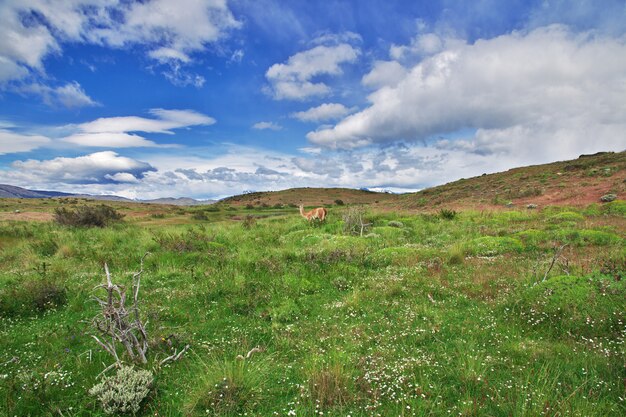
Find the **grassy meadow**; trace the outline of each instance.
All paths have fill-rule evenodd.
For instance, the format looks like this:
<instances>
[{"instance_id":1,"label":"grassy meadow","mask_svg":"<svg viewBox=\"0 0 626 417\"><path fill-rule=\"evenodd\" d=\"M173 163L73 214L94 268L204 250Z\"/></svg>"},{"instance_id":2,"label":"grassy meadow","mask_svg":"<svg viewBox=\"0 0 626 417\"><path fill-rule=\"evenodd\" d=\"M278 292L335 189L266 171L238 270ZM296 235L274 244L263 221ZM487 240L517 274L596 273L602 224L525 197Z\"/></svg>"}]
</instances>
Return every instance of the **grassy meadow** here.
<instances>
[{"instance_id":1,"label":"grassy meadow","mask_svg":"<svg viewBox=\"0 0 626 417\"><path fill-rule=\"evenodd\" d=\"M332 206L325 224L309 224L293 209L253 209L203 206L188 208L109 203L126 216L122 221L103 228L65 227L50 221L50 214L63 200L4 200L0 204L6 215L0 222L0 416L104 416L100 401L88 391L103 378L99 374L115 361L91 336L99 334L91 322L100 309L93 296L104 294L95 287L105 282L104 263L108 264L114 282L128 286L145 253L139 298L148 337L147 363L135 367L153 372L154 380L136 415L149 416L626 416L626 201L619 201L582 208L544 207L534 210L401 212L368 210L362 219L370 224L361 235L349 231L343 217L353 206ZM159 362L188 345L189 349L176 361ZM24 211L42 214L27 221L19 220ZM120 359L130 364L120 347ZM113 368L103 375L116 375Z\"/></svg>"}]
</instances>

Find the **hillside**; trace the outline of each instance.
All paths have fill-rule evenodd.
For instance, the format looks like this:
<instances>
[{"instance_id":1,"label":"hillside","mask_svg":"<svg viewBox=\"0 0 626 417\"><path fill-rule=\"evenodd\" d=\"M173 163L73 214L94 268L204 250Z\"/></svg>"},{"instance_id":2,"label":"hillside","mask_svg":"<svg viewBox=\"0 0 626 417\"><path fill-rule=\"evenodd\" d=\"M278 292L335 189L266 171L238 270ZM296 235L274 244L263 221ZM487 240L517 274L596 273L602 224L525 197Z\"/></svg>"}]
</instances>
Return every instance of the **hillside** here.
<instances>
[{"instance_id":1,"label":"hillside","mask_svg":"<svg viewBox=\"0 0 626 417\"><path fill-rule=\"evenodd\" d=\"M223 205L228 205L238 207L245 206L250 204L255 206L296 205L303 204L304 206L325 205L334 205L336 200L340 200L345 204L376 204L393 202L398 200L398 195L361 190L344 188L310 188L294 188L280 191L262 192L256 192L233 196L224 199L216 204Z\"/></svg>"},{"instance_id":2,"label":"hillside","mask_svg":"<svg viewBox=\"0 0 626 417\"><path fill-rule=\"evenodd\" d=\"M406 209L447 207L462 208L490 208L506 206L508 202L518 206L524 206L531 203L539 206L552 205L584 206L599 202L601 196L612 192L622 199L626 192L626 152L614 153L604 152L592 155L581 155L578 159L547 164L516 168L504 172L463 179L439 186L400 196L400 206Z\"/></svg>"},{"instance_id":3,"label":"hillside","mask_svg":"<svg viewBox=\"0 0 626 417\"><path fill-rule=\"evenodd\" d=\"M504 172L483 175L467 179L461 179L447 184L426 189L418 192L399 195L344 188L298 188L269 192L257 192L234 196L221 200L217 205L229 205L237 207L249 205L257 206L292 205L304 204L305 206L332 205L337 199L347 204L374 204L386 209L436 209L442 207L485 209L503 207L510 203L514 205L523 206L533 203L539 206L557 205L583 206L599 201L601 196L611 192L620 195L626 194L626 152L614 153L604 152L592 155L581 155L578 159L547 164L515 168Z\"/></svg>"}]
</instances>

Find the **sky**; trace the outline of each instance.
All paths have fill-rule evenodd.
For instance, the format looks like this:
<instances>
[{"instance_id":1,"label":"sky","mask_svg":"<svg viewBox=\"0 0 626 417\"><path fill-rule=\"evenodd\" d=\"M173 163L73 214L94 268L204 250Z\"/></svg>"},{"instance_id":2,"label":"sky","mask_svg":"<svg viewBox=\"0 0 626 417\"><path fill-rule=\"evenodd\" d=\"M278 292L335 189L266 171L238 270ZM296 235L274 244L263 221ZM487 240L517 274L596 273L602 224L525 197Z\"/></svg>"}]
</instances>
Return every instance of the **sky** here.
<instances>
[{"instance_id":1,"label":"sky","mask_svg":"<svg viewBox=\"0 0 626 417\"><path fill-rule=\"evenodd\" d=\"M37 189L96 194L114 194L131 198L188 197L214 199L250 191L267 191L298 187L344 187L409 192L459 179L523 166L576 158L581 154L626 150L626 0L416 0L412 1L268 0L0 0L0 183Z\"/></svg>"}]
</instances>

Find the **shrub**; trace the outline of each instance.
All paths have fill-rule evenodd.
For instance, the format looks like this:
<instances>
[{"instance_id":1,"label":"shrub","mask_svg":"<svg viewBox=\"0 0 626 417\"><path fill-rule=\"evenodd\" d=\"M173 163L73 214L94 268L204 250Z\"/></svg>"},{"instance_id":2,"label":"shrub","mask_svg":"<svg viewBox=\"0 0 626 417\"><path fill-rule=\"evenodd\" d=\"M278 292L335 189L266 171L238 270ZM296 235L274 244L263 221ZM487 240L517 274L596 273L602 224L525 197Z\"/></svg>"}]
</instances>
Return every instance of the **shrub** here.
<instances>
[{"instance_id":1,"label":"shrub","mask_svg":"<svg viewBox=\"0 0 626 417\"><path fill-rule=\"evenodd\" d=\"M601 196L600 199L603 202L611 202L617 199L617 195L613 194L608 194Z\"/></svg>"},{"instance_id":2,"label":"shrub","mask_svg":"<svg viewBox=\"0 0 626 417\"><path fill-rule=\"evenodd\" d=\"M389 227L402 228L404 227L404 224L402 222L398 221L389 221L387 224Z\"/></svg>"},{"instance_id":3,"label":"shrub","mask_svg":"<svg viewBox=\"0 0 626 417\"><path fill-rule=\"evenodd\" d=\"M153 238L158 245L164 250L181 253L186 252L191 252L205 249L212 240L212 237L204 233L200 230L190 229L179 235L178 234L162 233L156 233Z\"/></svg>"},{"instance_id":4,"label":"shrub","mask_svg":"<svg viewBox=\"0 0 626 417\"><path fill-rule=\"evenodd\" d=\"M204 369L200 380L196 384L197 388L191 393L189 401L184 407L185 415L252 415L251 411L268 401L268 397L264 389L264 385L267 378L267 366L264 361L258 361L252 354L262 351L256 348L249 351L246 356L240 355L234 360L217 361Z\"/></svg>"},{"instance_id":5,"label":"shrub","mask_svg":"<svg viewBox=\"0 0 626 417\"><path fill-rule=\"evenodd\" d=\"M578 246L590 245L603 246L619 244L622 240L619 236L609 232L596 230L590 230L584 229L582 230L570 229L561 230L556 233L556 238L560 241Z\"/></svg>"},{"instance_id":6,"label":"shrub","mask_svg":"<svg viewBox=\"0 0 626 417\"><path fill-rule=\"evenodd\" d=\"M255 217L251 215L247 215L244 219L242 223L242 227L245 229L250 229L256 225L256 219Z\"/></svg>"},{"instance_id":7,"label":"shrub","mask_svg":"<svg viewBox=\"0 0 626 417\"><path fill-rule=\"evenodd\" d=\"M65 305L67 301L67 292L64 286L61 285L48 278L42 279L28 279L23 281L18 284L7 286L0 291L0 315L5 316L28 316L39 313Z\"/></svg>"},{"instance_id":8,"label":"shrub","mask_svg":"<svg viewBox=\"0 0 626 417\"><path fill-rule=\"evenodd\" d=\"M537 249L546 244L550 240L550 236L545 231L532 229L528 229L515 234L516 238L519 238L523 243L527 249Z\"/></svg>"},{"instance_id":9,"label":"shrub","mask_svg":"<svg viewBox=\"0 0 626 417\"><path fill-rule=\"evenodd\" d=\"M103 378L103 381L91 388L88 393L97 398L106 414L127 413L135 414L140 410L142 402L150 392L153 382L153 374L149 371L141 369L137 370L132 367L126 366L122 366L117 372L115 376L107 377Z\"/></svg>"},{"instance_id":10,"label":"shrub","mask_svg":"<svg viewBox=\"0 0 626 417\"><path fill-rule=\"evenodd\" d=\"M577 221L584 220L584 216L581 214L574 212L566 211L554 215L549 218L550 221L554 222L567 221L571 221L575 222Z\"/></svg>"},{"instance_id":11,"label":"shrub","mask_svg":"<svg viewBox=\"0 0 626 417\"><path fill-rule=\"evenodd\" d=\"M521 316L532 326L546 326L549 330L562 335L568 334L590 336L605 336L609 333L614 332L618 333L624 327L619 325L624 319L624 312L626 308L626 287L624 281L617 281L612 277L600 275L593 275L588 277L568 276L559 276L551 278L525 290L519 302Z\"/></svg>"},{"instance_id":12,"label":"shrub","mask_svg":"<svg viewBox=\"0 0 626 417\"><path fill-rule=\"evenodd\" d=\"M58 224L66 226L99 227L104 227L114 222L121 220L124 216L112 207L103 204L95 206L80 206L74 210L70 210L63 207L55 208L54 219Z\"/></svg>"},{"instance_id":13,"label":"shrub","mask_svg":"<svg viewBox=\"0 0 626 417\"><path fill-rule=\"evenodd\" d=\"M446 220L453 220L458 214L455 210L443 209L442 208L439 212L439 217Z\"/></svg>"},{"instance_id":14,"label":"shrub","mask_svg":"<svg viewBox=\"0 0 626 417\"><path fill-rule=\"evenodd\" d=\"M350 379L342 366L336 364L327 368L311 372L308 383L308 389L310 397L313 403L324 408L347 405L351 401L352 397L350 393Z\"/></svg>"},{"instance_id":15,"label":"shrub","mask_svg":"<svg viewBox=\"0 0 626 417\"><path fill-rule=\"evenodd\" d=\"M626 201L622 200L616 200L606 204L602 206L602 212L611 215L619 215L626 216Z\"/></svg>"},{"instance_id":16,"label":"shrub","mask_svg":"<svg viewBox=\"0 0 626 417\"><path fill-rule=\"evenodd\" d=\"M249 203L250 204L246 204L245 209L252 210L250 209L254 209L254 205Z\"/></svg>"},{"instance_id":17,"label":"shrub","mask_svg":"<svg viewBox=\"0 0 626 417\"><path fill-rule=\"evenodd\" d=\"M46 239L31 243L31 249L39 255L44 257L48 257L52 256L57 252L59 247L56 241L49 237Z\"/></svg>"},{"instance_id":18,"label":"shrub","mask_svg":"<svg viewBox=\"0 0 626 417\"><path fill-rule=\"evenodd\" d=\"M464 263L465 257L465 248L461 244L456 244L452 246L448 252L448 256L447 261L449 265L460 265Z\"/></svg>"},{"instance_id":19,"label":"shrub","mask_svg":"<svg viewBox=\"0 0 626 417\"><path fill-rule=\"evenodd\" d=\"M467 245L467 252L473 255L484 256L495 256L503 253L516 252L521 252L523 246L519 240L509 237L499 237L485 236L471 240Z\"/></svg>"},{"instance_id":20,"label":"shrub","mask_svg":"<svg viewBox=\"0 0 626 417\"><path fill-rule=\"evenodd\" d=\"M208 220L207 214L205 212L201 211L197 211L192 214L192 219L201 221Z\"/></svg>"},{"instance_id":21,"label":"shrub","mask_svg":"<svg viewBox=\"0 0 626 417\"><path fill-rule=\"evenodd\" d=\"M337 200L334 200L334 202L336 205L340 205L338 206L344 205L344 204L343 200L339 199L335 199Z\"/></svg>"}]
</instances>

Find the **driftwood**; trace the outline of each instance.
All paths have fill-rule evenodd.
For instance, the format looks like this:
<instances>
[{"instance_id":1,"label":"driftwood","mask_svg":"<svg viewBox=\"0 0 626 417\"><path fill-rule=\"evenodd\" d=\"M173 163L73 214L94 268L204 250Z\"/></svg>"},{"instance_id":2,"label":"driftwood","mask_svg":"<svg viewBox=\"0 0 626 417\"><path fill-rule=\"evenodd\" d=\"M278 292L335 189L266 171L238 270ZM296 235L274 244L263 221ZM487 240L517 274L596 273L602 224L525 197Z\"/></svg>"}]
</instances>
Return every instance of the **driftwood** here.
<instances>
[{"instance_id":1,"label":"driftwood","mask_svg":"<svg viewBox=\"0 0 626 417\"><path fill-rule=\"evenodd\" d=\"M103 289L106 293L106 298L93 297L100 306L102 311L92 319L93 326L101 333L100 337L92 335L98 344L115 359L115 365L121 363L117 350L118 344L123 346L131 360L135 362L147 363L146 355L148 348L148 337L145 329L147 324L141 321L138 298L144 259L150 253L146 253L141 259L140 269L137 273L133 274L131 294L132 298L131 305L127 308L126 304L127 298L127 291L125 287L113 284L107 263L104 264L107 283L96 286L94 290Z\"/></svg>"}]
</instances>

